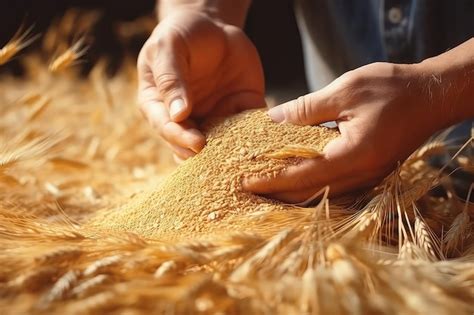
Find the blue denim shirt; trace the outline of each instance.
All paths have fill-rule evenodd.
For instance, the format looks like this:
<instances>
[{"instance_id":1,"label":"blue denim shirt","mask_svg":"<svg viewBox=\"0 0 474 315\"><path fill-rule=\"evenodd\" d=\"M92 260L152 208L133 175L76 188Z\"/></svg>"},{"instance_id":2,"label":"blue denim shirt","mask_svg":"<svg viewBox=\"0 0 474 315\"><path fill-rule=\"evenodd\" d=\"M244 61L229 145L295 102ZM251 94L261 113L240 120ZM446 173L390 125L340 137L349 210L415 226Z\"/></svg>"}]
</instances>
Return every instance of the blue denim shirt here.
<instances>
[{"instance_id":1,"label":"blue denim shirt","mask_svg":"<svg viewBox=\"0 0 474 315\"><path fill-rule=\"evenodd\" d=\"M347 71L372 62L383 61L402 63L413 63L440 54L445 51L456 46L474 36L474 0L331 0L295 0L296 11L300 30L302 34L306 60L313 58L322 58L324 62L337 76ZM308 48L312 45L312 56L308 56Z\"/></svg>"}]
</instances>

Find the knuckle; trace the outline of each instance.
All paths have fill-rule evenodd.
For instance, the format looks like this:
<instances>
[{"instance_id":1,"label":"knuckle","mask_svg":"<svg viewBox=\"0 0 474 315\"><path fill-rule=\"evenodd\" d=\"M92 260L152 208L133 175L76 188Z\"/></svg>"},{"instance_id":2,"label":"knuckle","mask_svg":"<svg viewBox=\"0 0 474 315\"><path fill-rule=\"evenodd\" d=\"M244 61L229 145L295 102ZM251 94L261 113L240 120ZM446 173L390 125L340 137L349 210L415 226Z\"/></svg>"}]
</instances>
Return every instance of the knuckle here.
<instances>
[{"instance_id":1,"label":"knuckle","mask_svg":"<svg viewBox=\"0 0 474 315\"><path fill-rule=\"evenodd\" d=\"M159 133L157 134L161 137L163 137L163 131L162 127L158 122L154 120L149 117L148 116L148 121L151 127Z\"/></svg>"},{"instance_id":2,"label":"knuckle","mask_svg":"<svg viewBox=\"0 0 474 315\"><path fill-rule=\"evenodd\" d=\"M314 185L312 176L303 176L298 178L296 185L302 189L305 189L313 187Z\"/></svg>"},{"instance_id":3,"label":"knuckle","mask_svg":"<svg viewBox=\"0 0 474 315\"><path fill-rule=\"evenodd\" d=\"M178 88L179 84L179 80L176 74L170 73L163 73L165 74L160 74L156 76L155 77L155 83L159 94L163 96L170 94L170 93Z\"/></svg>"},{"instance_id":4,"label":"knuckle","mask_svg":"<svg viewBox=\"0 0 474 315\"><path fill-rule=\"evenodd\" d=\"M168 141L171 142L173 142L169 140L172 139L173 139L173 131L170 124L168 123L163 125L160 131L161 131L163 138L164 138Z\"/></svg>"},{"instance_id":5,"label":"knuckle","mask_svg":"<svg viewBox=\"0 0 474 315\"><path fill-rule=\"evenodd\" d=\"M304 96L299 96L295 101L294 105L290 109L289 116L294 124L304 124L305 121L307 121L308 115L308 110L306 109L307 105L307 98Z\"/></svg>"},{"instance_id":6,"label":"knuckle","mask_svg":"<svg viewBox=\"0 0 474 315\"><path fill-rule=\"evenodd\" d=\"M361 86L365 81L365 75L360 71L354 70L347 73L346 74L345 81L346 87L355 88L353 87Z\"/></svg>"},{"instance_id":7,"label":"knuckle","mask_svg":"<svg viewBox=\"0 0 474 315\"><path fill-rule=\"evenodd\" d=\"M147 118L148 115L147 112L146 104L144 102L140 102L140 99L138 102L138 108L141 113L143 116L143 117Z\"/></svg>"},{"instance_id":8,"label":"knuckle","mask_svg":"<svg viewBox=\"0 0 474 315\"><path fill-rule=\"evenodd\" d=\"M138 67L145 66L149 65L154 58L152 58L156 55L157 47L154 43L156 42L151 38L144 43L144 44L139 53L137 60L137 65Z\"/></svg>"},{"instance_id":9,"label":"knuckle","mask_svg":"<svg viewBox=\"0 0 474 315\"><path fill-rule=\"evenodd\" d=\"M136 102L139 108L144 111L146 110L146 101L148 98L146 91L140 90L139 90L136 96Z\"/></svg>"}]
</instances>

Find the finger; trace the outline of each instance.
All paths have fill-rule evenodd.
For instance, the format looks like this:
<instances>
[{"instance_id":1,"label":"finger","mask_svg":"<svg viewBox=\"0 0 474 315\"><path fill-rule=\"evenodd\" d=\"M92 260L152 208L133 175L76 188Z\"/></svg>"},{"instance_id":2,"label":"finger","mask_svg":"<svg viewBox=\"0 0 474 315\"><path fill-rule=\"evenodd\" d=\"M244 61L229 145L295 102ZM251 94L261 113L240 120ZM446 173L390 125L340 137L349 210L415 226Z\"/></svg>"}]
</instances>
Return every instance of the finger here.
<instances>
[{"instance_id":1,"label":"finger","mask_svg":"<svg viewBox=\"0 0 474 315\"><path fill-rule=\"evenodd\" d=\"M331 183L326 183L329 188L329 197L333 198L348 194L351 194L357 191L362 191L367 188L375 185L380 182L380 180L371 178L370 175L364 174L360 176L349 176ZM265 195L265 197L272 199L283 201L283 202L295 204L295 203L310 202L314 200L309 200L326 185L323 185L300 191L291 191L272 194ZM317 200L318 198L313 199Z\"/></svg>"},{"instance_id":2,"label":"finger","mask_svg":"<svg viewBox=\"0 0 474 315\"><path fill-rule=\"evenodd\" d=\"M301 96L296 99L272 108L267 112L274 122L284 122L299 125L314 125L329 121L337 120L339 115L338 106L332 104L330 94L333 89L323 89L316 92Z\"/></svg>"},{"instance_id":3,"label":"finger","mask_svg":"<svg viewBox=\"0 0 474 315\"><path fill-rule=\"evenodd\" d=\"M196 153L201 151L205 144L206 143L205 138L196 128L190 128L191 124L186 122L181 123L177 123L170 121L168 112L162 102L149 101L144 103L142 106L142 110L147 118L152 127L153 127L159 131L164 140L172 144L192 151Z\"/></svg>"},{"instance_id":4,"label":"finger","mask_svg":"<svg viewBox=\"0 0 474 315\"><path fill-rule=\"evenodd\" d=\"M179 146L183 148L188 149L196 153L200 152L205 146L206 140L203 134L198 130L193 128L191 129L187 129L185 124L181 123L169 122L163 126L162 135L165 140L174 145Z\"/></svg>"},{"instance_id":5,"label":"finger","mask_svg":"<svg viewBox=\"0 0 474 315\"><path fill-rule=\"evenodd\" d=\"M185 159L180 158L177 154L173 154L173 159L176 164L181 165L183 162L184 164Z\"/></svg>"},{"instance_id":6,"label":"finger","mask_svg":"<svg viewBox=\"0 0 474 315\"><path fill-rule=\"evenodd\" d=\"M163 101L169 112L170 119L175 122L180 122L186 119L190 114L192 110L192 106L190 98L188 94L186 85L188 65L187 47L180 35L176 32L171 31L158 37L156 44L156 54L150 57L149 63L153 74L153 78L158 94L158 100Z\"/></svg>"},{"instance_id":7,"label":"finger","mask_svg":"<svg viewBox=\"0 0 474 315\"><path fill-rule=\"evenodd\" d=\"M244 190L259 194L267 194L300 190L305 190L312 187L319 186L326 182L331 182L337 179L340 174L343 170L339 167L337 167L333 161L328 160L324 157L319 158L304 160L297 165L291 166L281 172L274 177L266 176L256 176L244 178L242 186Z\"/></svg>"},{"instance_id":8,"label":"finger","mask_svg":"<svg viewBox=\"0 0 474 315\"><path fill-rule=\"evenodd\" d=\"M170 144L171 149L173 150L174 156L179 158L179 159L183 161L187 159L196 155L196 153L190 150L176 145Z\"/></svg>"},{"instance_id":9,"label":"finger","mask_svg":"<svg viewBox=\"0 0 474 315\"><path fill-rule=\"evenodd\" d=\"M356 145L347 130L343 126L343 133L337 138L329 142L323 150L324 154L322 158L310 159L304 160L297 165L291 166L281 172L273 177L268 176L252 177L245 178L241 184L244 190L260 194L268 194L292 191L299 191L314 187L321 187L338 180L343 176L347 176L357 170L357 162L360 158L361 154L360 146Z\"/></svg>"}]
</instances>

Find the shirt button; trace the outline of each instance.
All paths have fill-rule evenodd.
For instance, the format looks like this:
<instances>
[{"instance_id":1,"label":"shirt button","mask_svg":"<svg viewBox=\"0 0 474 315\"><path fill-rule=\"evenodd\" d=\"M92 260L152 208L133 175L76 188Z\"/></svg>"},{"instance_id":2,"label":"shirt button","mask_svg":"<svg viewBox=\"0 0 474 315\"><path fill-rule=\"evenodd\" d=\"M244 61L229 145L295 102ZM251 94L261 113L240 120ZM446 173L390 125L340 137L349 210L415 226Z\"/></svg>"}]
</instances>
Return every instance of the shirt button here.
<instances>
[{"instance_id":1,"label":"shirt button","mask_svg":"<svg viewBox=\"0 0 474 315\"><path fill-rule=\"evenodd\" d=\"M396 7L393 7L389 9L388 14L388 18L391 23L396 24L400 23L402 19L402 12L400 8Z\"/></svg>"}]
</instances>

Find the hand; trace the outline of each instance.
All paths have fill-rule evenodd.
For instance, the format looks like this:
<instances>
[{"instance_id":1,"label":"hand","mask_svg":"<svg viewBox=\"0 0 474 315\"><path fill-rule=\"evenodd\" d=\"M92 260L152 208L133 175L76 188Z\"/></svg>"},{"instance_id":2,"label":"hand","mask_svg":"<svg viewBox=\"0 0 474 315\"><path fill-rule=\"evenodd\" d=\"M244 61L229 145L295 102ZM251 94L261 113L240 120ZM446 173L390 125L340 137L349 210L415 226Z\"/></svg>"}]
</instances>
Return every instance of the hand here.
<instances>
[{"instance_id":1,"label":"hand","mask_svg":"<svg viewBox=\"0 0 474 315\"><path fill-rule=\"evenodd\" d=\"M328 184L332 196L374 185L380 181L440 127L438 108L429 97L435 88L437 81L431 76L426 76L419 70L417 65L400 65L385 63L374 63L346 73L323 89L271 109L268 114L276 122L291 123L299 125L314 125L333 120L337 122L341 135L325 146L323 158L306 160L297 165L289 167L275 178L265 178L251 177L243 181L243 189L287 202L302 202Z\"/></svg>"},{"instance_id":2,"label":"hand","mask_svg":"<svg viewBox=\"0 0 474 315\"><path fill-rule=\"evenodd\" d=\"M213 20L205 14L182 10L166 17L156 28L141 50L138 60L139 89L138 98L142 111L149 122L171 147L178 158L185 159L192 156L201 150L205 144L205 139L199 130L199 120L211 115L227 115L252 108L265 106L263 72L258 54L252 43L238 27Z\"/></svg>"}]
</instances>

